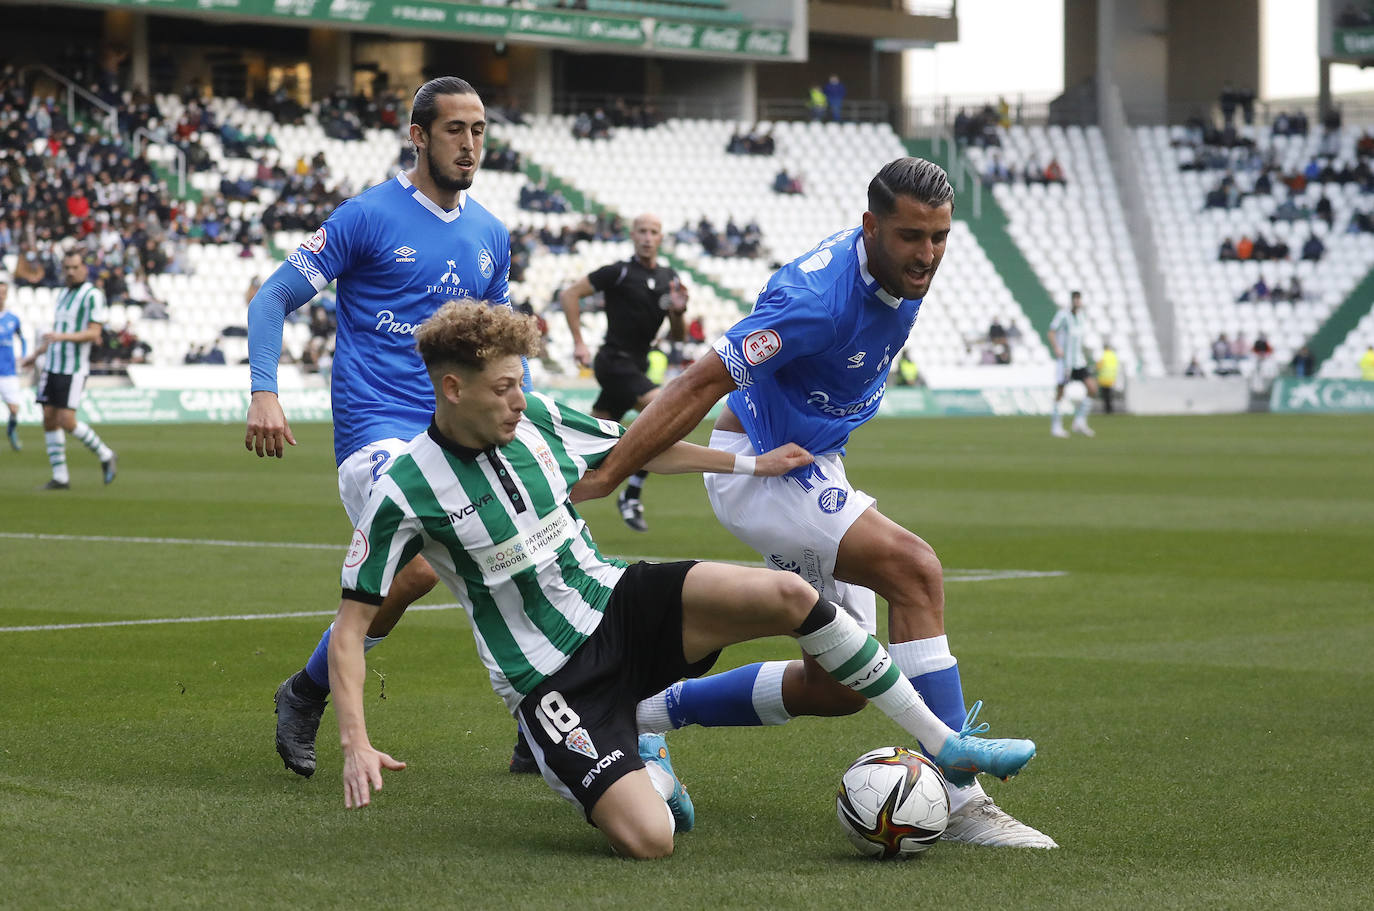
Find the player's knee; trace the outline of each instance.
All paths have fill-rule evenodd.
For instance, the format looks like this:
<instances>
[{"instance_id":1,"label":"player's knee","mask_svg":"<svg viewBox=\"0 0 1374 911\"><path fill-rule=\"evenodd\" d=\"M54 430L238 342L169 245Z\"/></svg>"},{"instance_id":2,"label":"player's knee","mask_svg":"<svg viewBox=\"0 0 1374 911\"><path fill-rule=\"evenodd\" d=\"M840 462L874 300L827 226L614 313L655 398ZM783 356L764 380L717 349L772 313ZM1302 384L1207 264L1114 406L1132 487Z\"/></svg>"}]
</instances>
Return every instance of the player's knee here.
<instances>
[{"instance_id":1,"label":"player's knee","mask_svg":"<svg viewBox=\"0 0 1374 911\"><path fill-rule=\"evenodd\" d=\"M768 584L771 590L769 597L770 603L776 608L782 628L786 631L795 630L803 624L818 602L818 596L814 588L799 576L790 572L767 571L769 577Z\"/></svg>"},{"instance_id":2,"label":"player's knee","mask_svg":"<svg viewBox=\"0 0 1374 911\"><path fill-rule=\"evenodd\" d=\"M673 855L674 842L671 816L665 816L661 823L647 823L643 820L627 820L624 824L615 826L605 833L614 852L620 857L641 860L664 858Z\"/></svg>"}]
</instances>

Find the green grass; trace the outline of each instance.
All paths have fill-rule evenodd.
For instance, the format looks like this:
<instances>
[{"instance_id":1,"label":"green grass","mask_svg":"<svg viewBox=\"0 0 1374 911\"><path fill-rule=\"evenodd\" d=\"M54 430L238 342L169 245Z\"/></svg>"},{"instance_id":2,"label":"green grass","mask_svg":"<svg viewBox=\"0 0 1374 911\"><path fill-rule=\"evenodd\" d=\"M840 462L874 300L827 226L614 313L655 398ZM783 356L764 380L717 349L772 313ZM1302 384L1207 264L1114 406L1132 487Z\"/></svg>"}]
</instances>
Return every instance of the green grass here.
<instances>
[{"instance_id":1,"label":"green grass","mask_svg":"<svg viewBox=\"0 0 1374 911\"><path fill-rule=\"evenodd\" d=\"M539 780L504 772L514 726L490 690L459 611L415 612L370 659L369 720L374 743L410 763L362 813L343 811L333 712L321 726L321 772L307 782L283 770L272 748L271 691L304 661L337 602L338 567L350 533L335 490L327 426L296 427L301 444L283 461L261 462L243 451L241 426L102 427L122 458L118 482L103 488L94 457L74 446L70 493L36 492L47 472L39 434L29 427L23 454L0 453L0 533L334 544L321 549L0 537L0 626L315 611L321 616L0 633L0 908L826 908L1367 908L1374 875L1371 841L1374 617L1374 420L1364 417L1099 418L1097 439L1051 440L1044 419L880 420L855 437L848 471L888 514L930 540L949 569L1064 570L1058 577L947 583L947 625L970 698L982 698L994 733L1036 738L1041 753L1020 778L988 787L1007 809L1056 837L1063 849L1046 854L942 845L913 863L880 865L854 855L833 818L838 773L863 750L906 739L874 709L845 719L801 719L778 729L686 730L673 735L674 758L697 803L698 825L667 862L633 864L609 858L601 837ZM653 478L646 536L625 530L608 500L584 508L603 551L630 555L755 558L715 524L697 478ZM721 667L794 653L784 639L727 650Z\"/></svg>"}]
</instances>

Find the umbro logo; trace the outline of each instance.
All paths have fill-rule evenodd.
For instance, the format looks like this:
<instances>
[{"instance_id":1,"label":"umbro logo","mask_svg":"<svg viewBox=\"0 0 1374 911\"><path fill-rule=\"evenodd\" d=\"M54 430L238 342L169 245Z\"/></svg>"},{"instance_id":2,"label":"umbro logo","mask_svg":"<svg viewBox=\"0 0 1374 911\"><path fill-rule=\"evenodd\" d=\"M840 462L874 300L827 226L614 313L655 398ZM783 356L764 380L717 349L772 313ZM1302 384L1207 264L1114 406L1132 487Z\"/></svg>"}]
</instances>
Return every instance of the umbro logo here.
<instances>
[{"instance_id":1,"label":"umbro logo","mask_svg":"<svg viewBox=\"0 0 1374 911\"><path fill-rule=\"evenodd\" d=\"M397 257L395 262L402 263L411 263L415 262L415 255L417 251L407 245L403 245L394 251Z\"/></svg>"},{"instance_id":2,"label":"umbro logo","mask_svg":"<svg viewBox=\"0 0 1374 911\"><path fill-rule=\"evenodd\" d=\"M847 359L849 363L847 368L852 369L860 367L863 365L866 354L863 350L851 356Z\"/></svg>"}]
</instances>

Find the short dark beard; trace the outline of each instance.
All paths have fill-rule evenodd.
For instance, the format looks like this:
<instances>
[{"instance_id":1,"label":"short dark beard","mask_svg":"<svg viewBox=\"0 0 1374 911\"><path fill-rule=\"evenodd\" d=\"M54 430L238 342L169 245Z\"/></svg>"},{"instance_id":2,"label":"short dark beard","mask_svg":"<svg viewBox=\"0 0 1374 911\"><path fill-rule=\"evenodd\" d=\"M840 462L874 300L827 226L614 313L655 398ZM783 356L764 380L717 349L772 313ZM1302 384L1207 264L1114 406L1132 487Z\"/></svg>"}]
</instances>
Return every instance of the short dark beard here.
<instances>
[{"instance_id":1,"label":"short dark beard","mask_svg":"<svg viewBox=\"0 0 1374 911\"><path fill-rule=\"evenodd\" d=\"M432 148L426 147L425 152L426 160L431 180L441 191L455 193L469 189L473 183L471 178L448 178L441 173L432 154Z\"/></svg>"}]
</instances>

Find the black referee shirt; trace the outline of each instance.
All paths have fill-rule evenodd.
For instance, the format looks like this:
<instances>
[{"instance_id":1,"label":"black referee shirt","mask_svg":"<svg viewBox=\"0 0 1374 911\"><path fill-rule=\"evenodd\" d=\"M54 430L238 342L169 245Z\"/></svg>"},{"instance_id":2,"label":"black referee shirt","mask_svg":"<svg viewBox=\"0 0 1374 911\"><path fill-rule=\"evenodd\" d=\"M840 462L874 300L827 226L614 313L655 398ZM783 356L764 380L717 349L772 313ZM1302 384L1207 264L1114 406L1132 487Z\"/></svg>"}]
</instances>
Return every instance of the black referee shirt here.
<instances>
[{"instance_id":1,"label":"black referee shirt","mask_svg":"<svg viewBox=\"0 0 1374 911\"><path fill-rule=\"evenodd\" d=\"M590 273L589 280L593 288L603 293L607 318L605 345L639 356L646 355L671 305L670 287L677 274L671 267L661 265L649 270L636 257L630 260L609 264Z\"/></svg>"}]
</instances>

